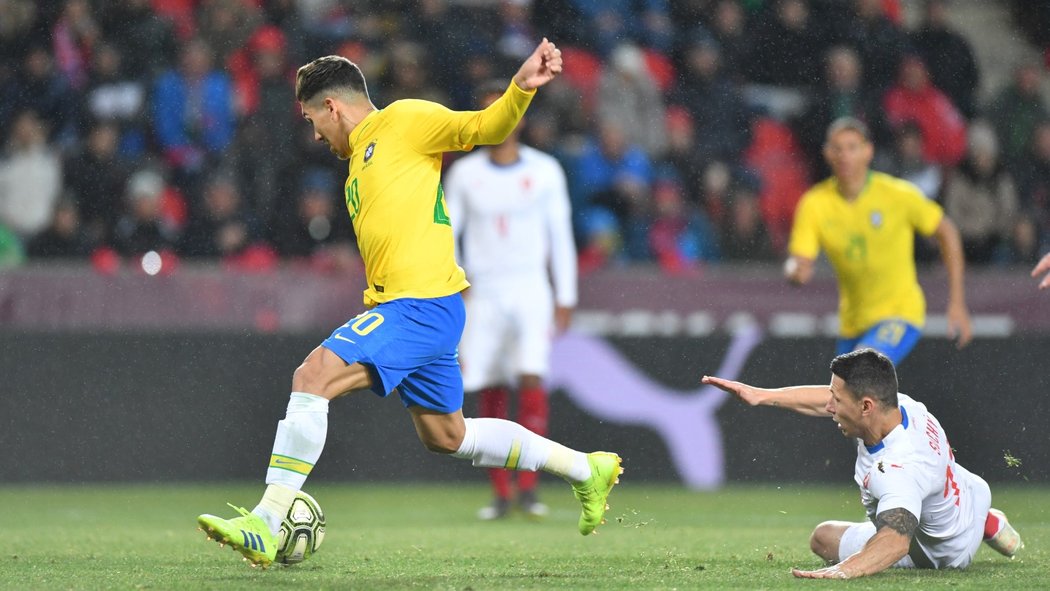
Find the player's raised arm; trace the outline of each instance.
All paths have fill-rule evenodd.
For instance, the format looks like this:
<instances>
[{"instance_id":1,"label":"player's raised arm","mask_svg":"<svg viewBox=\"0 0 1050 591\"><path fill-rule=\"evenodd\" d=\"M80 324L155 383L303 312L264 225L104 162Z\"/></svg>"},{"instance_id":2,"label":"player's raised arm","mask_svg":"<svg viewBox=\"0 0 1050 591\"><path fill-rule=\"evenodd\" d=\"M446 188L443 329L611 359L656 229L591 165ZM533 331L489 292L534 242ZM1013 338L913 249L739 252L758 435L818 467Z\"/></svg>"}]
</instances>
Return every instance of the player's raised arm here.
<instances>
[{"instance_id":1,"label":"player's raised arm","mask_svg":"<svg viewBox=\"0 0 1050 591\"><path fill-rule=\"evenodd\" d=\"M945 216L936 229L935 234L939 247L942 259L948 271L949 291L949 299L947 309L947 315L949 336L956 339L958 349L966 346L972 339L971 319L965 300L964 281L965 261L960 234L953 222Z\"/></svg>"},{"instance_id":2,"label":"player's raised arm","mask_svg":"<svg viewBox=\"0 0 1050 591\"><path fill-rule=\"evenodd\" d=\"M551 42L547 38L543 38L532 54L527 58L513 78L514 83L520 88L527 91L533 90L542 86L554 79L562 70L562 62L561 51Z\"/></svg>"},{"instance_id":3,"label":"player's raised arm","mask_svg":"<svg viewBox=\"0 0 1050 591\"><path fill-rule=\"evenodd\" d=\"M744 383L725 379L713 376L704 376L701 381L705 384L714 386L736 396L748 404L754 406L771 406L780 407L809 416L827 417L831 414L825 409L831 395L828 386L798 386L773 389L757 388Z\"/></svg>"},{"instance_id":4,"label":"player's raised arm","mask_svg":"<svg viewBox=\"0 0 1050 591\"><path fill-rule=\"evenodd\" d=\"M1046 273L1039 285L1039 289L1045 289L1050 287L1050 253L1048 253L1042 257L1031 273L1031 277L1036 277L1042 274Z\"/></svg>"}]
</instances>

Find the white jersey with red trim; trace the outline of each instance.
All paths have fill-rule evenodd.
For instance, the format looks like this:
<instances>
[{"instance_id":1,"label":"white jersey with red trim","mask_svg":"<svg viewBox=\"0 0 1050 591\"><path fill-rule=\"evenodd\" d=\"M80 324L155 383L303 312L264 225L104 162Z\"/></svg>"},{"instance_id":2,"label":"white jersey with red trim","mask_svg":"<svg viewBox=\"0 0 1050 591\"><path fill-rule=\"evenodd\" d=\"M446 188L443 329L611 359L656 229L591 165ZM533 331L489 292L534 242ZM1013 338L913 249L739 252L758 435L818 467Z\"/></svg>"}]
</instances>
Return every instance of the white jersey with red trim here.
<instances>
[{"instance_id":1,"label":"white jersey with red trim","mask_svg":"<svg viewBox=\"0 0 1050 591\"><path fill-rule=\"evenodd\" d=\"M987 484L980 478L956 463L954 455L942 426L923 404L904 394L898 394L898 403L902 416L902 423L896 427L880 442L873 446L866 446L858 438L858 454L855 469L855 477L868 518L874 521L877 515L890 509L903 508L917 517L919 522L915 538L935 567L962 566L954 563L957 557L967 555L969 547L979 547L990 496Z\"/></svg>"},{"instance_id":2,"label":"white jersey with red trim","mask_svg":"<svg viewBox=\"0 0 1050 591\"><path fill-rule=\"evenodd\" d=\"M521 145L517 162L505 165L493 163L486 148L457 160L450 168L443 186L455 237L462 238L460 259L474 290L478 292L507 289L517 284L553 283L555 303L560 306L575 307L577 299L577 278L576 253L572 234L570 205L564 171L555 158L534 148Z\"/></svg>"}]
</instances>

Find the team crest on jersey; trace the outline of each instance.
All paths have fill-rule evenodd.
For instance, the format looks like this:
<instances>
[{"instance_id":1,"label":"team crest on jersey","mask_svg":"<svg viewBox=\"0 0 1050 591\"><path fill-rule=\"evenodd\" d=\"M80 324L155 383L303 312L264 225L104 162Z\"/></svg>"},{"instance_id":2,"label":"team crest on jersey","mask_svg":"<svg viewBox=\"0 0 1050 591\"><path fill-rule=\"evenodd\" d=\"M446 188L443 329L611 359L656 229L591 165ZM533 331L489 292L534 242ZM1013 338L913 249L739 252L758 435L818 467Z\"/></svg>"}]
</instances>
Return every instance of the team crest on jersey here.
<instances>
[{"instance_id":1,"label":"team crest on jersey","mask_svg":"<svg viewBox=\"0 0 1050 591\"><path fill-rule=\"evenodd\" d=\"M373 156L376 144L374 139L365 149L363 158L363 162L368 163L372 156Z\"/></svg>"},{"instance_id":2,"label":"team crest on jersey","mask_svg":"<svg viewBox=\"0 0 1050 591\"><path fill-rule=\"evenodd\" d=\"M870 222L873 228L878 229L882 226L883 222L883 214L879 211L872 211L870 215Z\"/></svg>"}]
</instances>

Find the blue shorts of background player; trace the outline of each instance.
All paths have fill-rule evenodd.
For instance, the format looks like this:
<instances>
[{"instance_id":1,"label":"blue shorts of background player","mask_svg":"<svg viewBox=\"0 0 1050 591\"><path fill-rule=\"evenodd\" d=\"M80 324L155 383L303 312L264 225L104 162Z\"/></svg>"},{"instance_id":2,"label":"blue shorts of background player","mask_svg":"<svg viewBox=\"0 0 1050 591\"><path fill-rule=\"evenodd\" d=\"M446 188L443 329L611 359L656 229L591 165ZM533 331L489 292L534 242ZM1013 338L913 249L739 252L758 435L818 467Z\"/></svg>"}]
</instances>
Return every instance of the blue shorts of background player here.
<instances>
[{"instance_id":1,"label":"blue shorts of background player","mask_svg":"<svg viewBox=\"0 0 1050 591\"><path fill-rule=\"evenodd\" d=\"M417 406L447 414L460 410L463 404L463 389L457 349L464 327L466 309L459 293L439 298L425 299L404 298L383 303L359 315L334 331L322 344L348 364L357 362L367 367L372 379L372 389L377 395L385 397L396 388L405 407Z\"/></svg>"},{"instance_id":2,"label":"blue shorts of background player","mask_svg":"<svg viewBox=\"0 0 1050 591\"><path fill-rule=\"evenodd\" d=\"M842 354L864 348L871 348L882 353L891 359L895 365L899 364L911 351L917 343L921 335L921 330L915 326L902 320L896 319L890 319L876 324L863 334L855 338L841 338L837 340L836 355Z\"/></svg>"}]
</instances>

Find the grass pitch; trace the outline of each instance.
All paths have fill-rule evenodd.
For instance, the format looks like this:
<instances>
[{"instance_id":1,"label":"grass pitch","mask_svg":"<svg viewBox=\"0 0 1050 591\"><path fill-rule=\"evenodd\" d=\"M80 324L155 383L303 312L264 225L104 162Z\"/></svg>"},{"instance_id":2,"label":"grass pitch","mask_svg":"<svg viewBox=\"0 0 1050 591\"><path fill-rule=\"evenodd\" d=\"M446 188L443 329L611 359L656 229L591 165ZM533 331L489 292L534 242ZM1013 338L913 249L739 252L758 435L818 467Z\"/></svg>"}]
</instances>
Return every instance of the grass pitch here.
<instances>
[{"instance_id":1,"label":"grass pitch","mask_svg":"<svg viewBox=\"0 0 1050 591\"><path fill-rule=\"evenodd\" d=\"M304 564L261 571L249 568L236 553L220 548L195 529L195 516L203 511L227 515L226 500L251 507L262 493L262 485L0 486L0 504L8 509L1 530L5 543L0 558L0 589L436 589L466 591L503 589L817 589L847 586L851 589L1049 589L1050 487L993 486L994 505L1005 510L1026 541L1026 549L1012 562L983 547L968 571L895 571L856 581L799 581L789 575L790 566L819 567L806 542L813 526L823 519L861 519L855 487L816 487L797 485L728 488L712 493L690 492L677 487L634 484L627 477L611 494L608 521L597 536L581 537L576 530L578 507L568 488L548 482L541 493L553 512L544 522L531 522L518 515L498 523L479 523L474 517L476 509L488 501L488 489L481 483L460 486L315 484L307 488L327 511L327 536L320 552Z\"/></svg>"}]
</instances>

